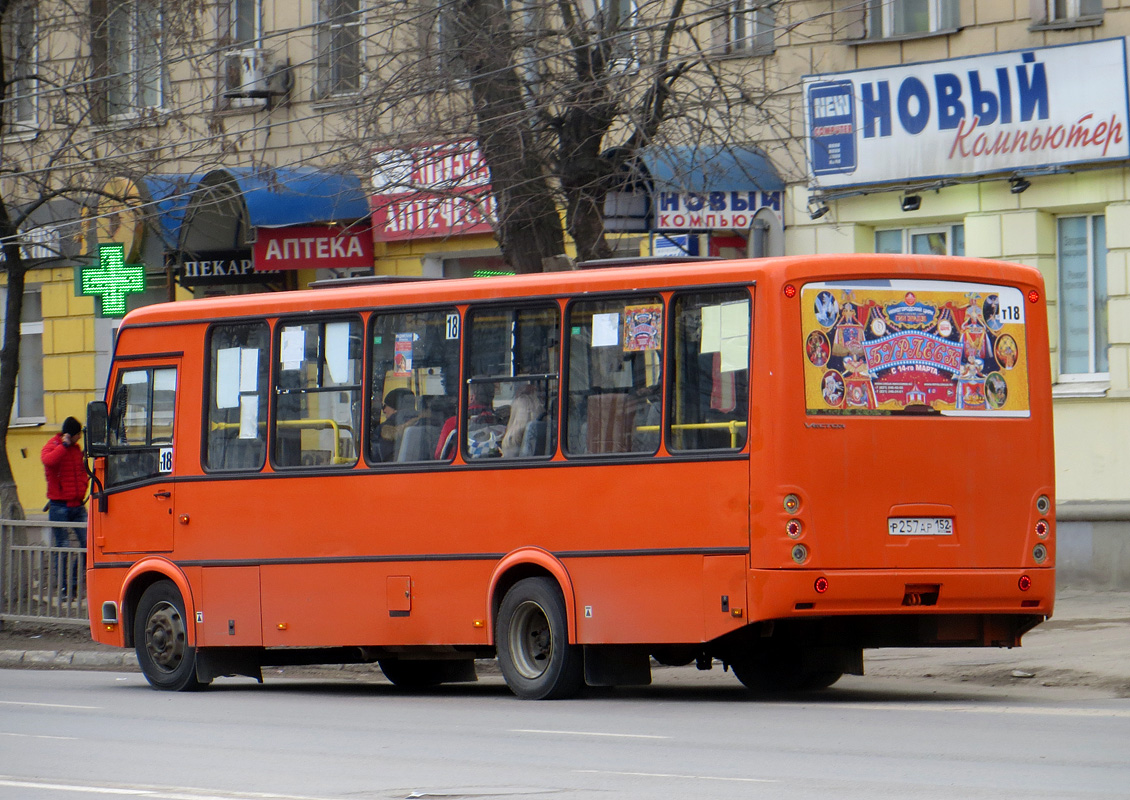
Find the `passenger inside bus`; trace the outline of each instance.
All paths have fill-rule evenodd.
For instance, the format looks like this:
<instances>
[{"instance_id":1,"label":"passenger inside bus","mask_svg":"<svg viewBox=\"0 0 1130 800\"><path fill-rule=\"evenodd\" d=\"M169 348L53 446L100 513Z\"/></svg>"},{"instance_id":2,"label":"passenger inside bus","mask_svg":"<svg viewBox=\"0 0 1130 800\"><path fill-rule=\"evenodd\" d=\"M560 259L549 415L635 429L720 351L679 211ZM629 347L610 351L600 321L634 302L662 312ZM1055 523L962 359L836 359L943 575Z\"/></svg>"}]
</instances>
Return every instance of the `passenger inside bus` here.
<instances>
[{"instance_id":1,"label":"passenger inside bus","mask_svg":"<svg viewBox=\"0 0 1130 800\"><path fill-rule=\"evenodd\" d=\"M506 428L502 437L500 448L502 457L513 457L521 455L535 455L544 451L545 427L545 407L538 398L535 386L528 384L519 389L510 406L510 413ZM543 447L538 448L539 439Z\"/></svg>"},{"instance_id":2,"label":"passenger inside bus","mask_svg":"<svg viewBox=\"0 0 1130 800\"><path fill-rule=\"evenodd\" d=\"M375 455L379 461L393 461L397 451L397 444L402 433L418 416L415 394L410 390L405 388L396 388L386 394L382 407L383 420L380 424L377 437L374 442Z\"/></svg>"},{"instance_id":3,"label":"passenger inside bus","mask_svg":"<svg viewBox=\"0 0 1130 800\"><path fill-rule=\"evenodd\" d=\"M494 388L493 383L473 383L470 388L468 415L468 428L499 424L499 419L493 408ZM457 417L453 414L444 423L440 431L434 457L438 460L448 460L454 456L456 437Z\"/></svg>"}]
</instances>

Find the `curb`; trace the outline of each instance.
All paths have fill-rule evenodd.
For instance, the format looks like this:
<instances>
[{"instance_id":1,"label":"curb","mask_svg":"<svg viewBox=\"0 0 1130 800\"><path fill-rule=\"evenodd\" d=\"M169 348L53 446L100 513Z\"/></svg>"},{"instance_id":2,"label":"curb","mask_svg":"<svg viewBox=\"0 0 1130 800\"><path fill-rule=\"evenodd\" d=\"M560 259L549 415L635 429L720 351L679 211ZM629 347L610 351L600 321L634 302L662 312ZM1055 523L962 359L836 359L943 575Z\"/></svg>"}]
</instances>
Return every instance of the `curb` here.
<instances>
[{"instance_id":1,"label":"curb","mask_svg":"<svg viewBox=\"0 0 1130 800\"><path fill-rule=\"evenodd\" d=\"M117 652L77 651L38 651L0 650L0 667L24 667L47 668L69 667L98 668L125 668L133 670L138 668L136 655L133 651Z\"/></svg>"}]
</instances>

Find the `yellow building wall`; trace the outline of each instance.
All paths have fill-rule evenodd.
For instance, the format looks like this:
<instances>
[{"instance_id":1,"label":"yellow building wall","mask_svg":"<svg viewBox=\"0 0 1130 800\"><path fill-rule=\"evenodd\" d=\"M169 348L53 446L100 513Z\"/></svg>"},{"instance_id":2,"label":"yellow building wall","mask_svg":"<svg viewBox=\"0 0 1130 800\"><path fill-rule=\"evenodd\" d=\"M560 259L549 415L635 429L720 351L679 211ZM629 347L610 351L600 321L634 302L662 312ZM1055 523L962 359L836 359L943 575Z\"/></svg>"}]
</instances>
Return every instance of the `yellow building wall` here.
<instances>
[{"instance_id":1,"label":"yellow building wall","mask_svg":"<svg viewBox=\"0 0 1130 800\"><path fill-rule=\"evenodd\" d=\"M46 500L46 485L39 453L46 441L60 430L63 420L69 415L85 421L86 404L94 398L95 377L94 302L90 297L75 297L73 268L31 270L26 277L26 285L39 285L41 289L43 324L43 346L44 424L10 426L7 444L7 453L25 512L30 515L41 513Z\"/></svg>"}]
</instances>

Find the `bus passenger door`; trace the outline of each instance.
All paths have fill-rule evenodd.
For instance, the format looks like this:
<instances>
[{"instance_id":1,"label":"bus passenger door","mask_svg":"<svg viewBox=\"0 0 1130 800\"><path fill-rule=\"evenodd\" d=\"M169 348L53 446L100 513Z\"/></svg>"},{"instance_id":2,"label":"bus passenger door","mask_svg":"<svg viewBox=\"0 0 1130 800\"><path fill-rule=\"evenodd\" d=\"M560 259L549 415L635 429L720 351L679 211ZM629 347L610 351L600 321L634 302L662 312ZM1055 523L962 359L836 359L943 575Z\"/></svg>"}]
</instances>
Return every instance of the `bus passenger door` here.
<instances>
[{"instance_id":1,"label":"bus passenger door","mask_svg":"<svg viewBox=\"0 0 1130 800\"><path fill-rule=\"evenodd\" d=\"M109 409L110 453L106 460L105 485L107 504L99 534L93 545L108 553L147 553L172 551L175 524L173 471L176 461L176 420L178 359L129 364L118 371Z\"/></svg>"}]
</instances>

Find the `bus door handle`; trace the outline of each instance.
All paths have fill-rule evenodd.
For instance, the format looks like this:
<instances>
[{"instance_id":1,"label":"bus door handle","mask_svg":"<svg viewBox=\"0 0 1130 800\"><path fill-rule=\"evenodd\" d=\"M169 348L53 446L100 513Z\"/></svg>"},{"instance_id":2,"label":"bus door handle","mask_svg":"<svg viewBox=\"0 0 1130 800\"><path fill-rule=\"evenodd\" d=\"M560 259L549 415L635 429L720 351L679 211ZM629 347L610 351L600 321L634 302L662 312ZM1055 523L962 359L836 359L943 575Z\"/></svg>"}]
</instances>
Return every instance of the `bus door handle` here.
<instances>
[{"instance_id":1,"label":"bus door handle","mask_svg":"<svg viewBox=\"0 0 1130 800\"><path fill-rule=\"evenodd\" d=\"M171 491L159 491L154 493L154 497L160 499L167 499L171 497Z\"/></svg>"}]
</instances>

